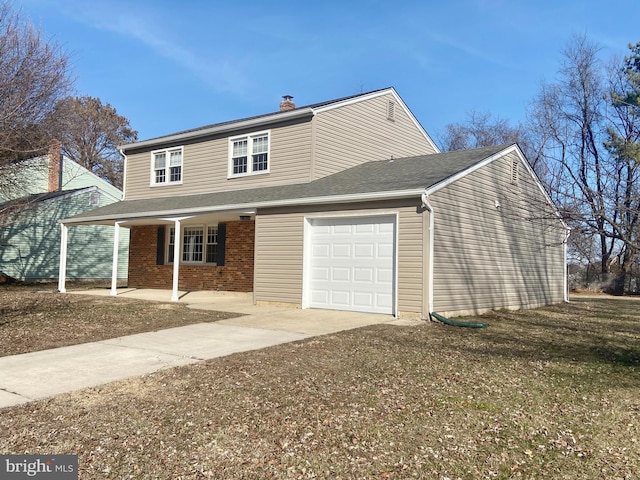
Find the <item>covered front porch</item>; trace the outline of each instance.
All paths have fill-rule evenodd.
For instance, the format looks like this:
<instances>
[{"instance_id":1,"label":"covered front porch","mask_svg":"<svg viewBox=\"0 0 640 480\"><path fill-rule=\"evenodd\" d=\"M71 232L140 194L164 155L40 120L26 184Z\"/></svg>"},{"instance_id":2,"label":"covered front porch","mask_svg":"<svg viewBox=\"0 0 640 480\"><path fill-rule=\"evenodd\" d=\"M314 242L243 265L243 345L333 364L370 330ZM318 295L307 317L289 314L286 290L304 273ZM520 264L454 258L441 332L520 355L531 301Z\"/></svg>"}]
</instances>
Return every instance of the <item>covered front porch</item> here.
<instances>
[{"instance_id":1,"label":"covered front porch","mask_svg":"<svg viewBox=\"0 0 640 480\"><path fill-rule=\"evenodd\" d=\"M254 245L255 239L255 209L235 210L199 212L195 214L155 215L88 219L84 218L64 219L61 224L61 243L58 290L66 293L66 271L69 229L82 225L111 225L114 229L111 287L110 294L114 296L118 295L117 274L119 262L118 243L123 227L130 230L128 286L135 288L171 289L171 301L179 301L180 289L189 291L200 290L253 292Z\"/></svg>"}]
</instances>

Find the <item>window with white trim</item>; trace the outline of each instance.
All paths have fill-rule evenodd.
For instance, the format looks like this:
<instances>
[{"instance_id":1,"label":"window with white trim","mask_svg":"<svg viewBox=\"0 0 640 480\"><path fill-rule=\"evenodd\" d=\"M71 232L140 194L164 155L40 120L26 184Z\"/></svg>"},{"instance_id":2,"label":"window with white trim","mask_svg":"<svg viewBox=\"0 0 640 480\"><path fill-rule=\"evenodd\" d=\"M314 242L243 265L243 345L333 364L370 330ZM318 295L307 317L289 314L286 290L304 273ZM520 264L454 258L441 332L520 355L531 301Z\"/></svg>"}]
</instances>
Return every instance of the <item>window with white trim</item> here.
<instances>
[{"instance_id":1,"label":"window with white trim","mask_svg":"<svg viewBox=\"0 0 640 480\"><path fill-rule=\"evenodd\" d=\"M182 259L181 263L216 263L218 242L218 227L217 226L190 226L182 228ZM173 263L175 256L175 228L171 227L168 234L169 238L167 244L167 263Z\"/></svg>"},{"instance_id":2,"label":"window with white trim","mask_svg":"<svg viewBox=\"0 0 640 480\"><path fill-rule=\"evenodd\" d=\"M229 177L236 177L254 174L269 173L269 159L270 137L269 132L260 132L258 133L237 137L233 137L229 139Z\"/></svg>"},{"instance_id":3,"label":"window with white trim","mask_svg":"<svg viewBox=\"0 0 640 480\"><path fill-rule=\"evenodd\" d=\"M152 171L151 176L151 184L155 185L178 184L182 184L183 156L183 147L177 147L168 149L158 150L151 152Z\"/></svg>"}]
</instances>

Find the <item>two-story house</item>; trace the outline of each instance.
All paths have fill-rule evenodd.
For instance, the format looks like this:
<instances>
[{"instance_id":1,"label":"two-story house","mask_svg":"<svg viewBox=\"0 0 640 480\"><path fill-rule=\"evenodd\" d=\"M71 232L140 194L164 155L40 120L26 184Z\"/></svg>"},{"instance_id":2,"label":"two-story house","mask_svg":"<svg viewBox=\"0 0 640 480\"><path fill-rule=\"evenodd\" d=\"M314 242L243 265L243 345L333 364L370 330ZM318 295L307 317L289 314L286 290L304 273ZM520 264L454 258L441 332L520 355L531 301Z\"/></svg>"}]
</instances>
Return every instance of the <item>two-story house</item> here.
<instances>
[{"instance_id":1,"label":"two-story house","mask_svg":"<svg viewBox=\"0 0 640 480\"><path fill-rule=\"evenodd\" d=\"M290 97L284 97L277 112L176 133L121 147L126 159L124 201L63 220L63 239L68 229L85 224L114 225L117 239L121 227L130 228L129 287L171 288L176 301L180 290L209 290L253 292L255 302L287 303L300 307L418 315L426 319L430 313L461 314L502 307L520 308L560 302L565 299L565 248L566 228L517 144L442 154L393 88L389 88L297 108ZM61 259L60 291L64 291L64 254Z\"/></svg>"}]
</instances>

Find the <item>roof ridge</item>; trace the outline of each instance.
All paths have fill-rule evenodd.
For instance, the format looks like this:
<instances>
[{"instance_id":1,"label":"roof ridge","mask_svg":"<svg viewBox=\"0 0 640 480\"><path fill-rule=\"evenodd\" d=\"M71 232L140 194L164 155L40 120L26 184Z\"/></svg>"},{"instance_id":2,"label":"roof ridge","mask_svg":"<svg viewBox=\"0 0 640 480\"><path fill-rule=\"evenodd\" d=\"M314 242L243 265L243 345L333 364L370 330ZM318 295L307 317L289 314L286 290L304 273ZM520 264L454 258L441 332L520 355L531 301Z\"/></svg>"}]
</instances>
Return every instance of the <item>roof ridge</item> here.
<instances>
[{"instance_id":1,"label":"roof ridge","mask_svg":"<svg viewBox=\"0 0 640 480\"><path fill-rule=\"evenodd\" d=\"M270 116L276 116L285 112L279 111L274 111L267 113L246 117L209 124L163 135L142 140L136 143L153 141L162 139L169 136L180 135L197 132L201 130L205 130L221 126L253 120L261 118L266 118ZM385 90L389 90L393 88L392 86L373 90L339 98L295 107L287 112L304 110L307 109L314 109L364 96L380 92Z\"/></svg>"}]
</instances>

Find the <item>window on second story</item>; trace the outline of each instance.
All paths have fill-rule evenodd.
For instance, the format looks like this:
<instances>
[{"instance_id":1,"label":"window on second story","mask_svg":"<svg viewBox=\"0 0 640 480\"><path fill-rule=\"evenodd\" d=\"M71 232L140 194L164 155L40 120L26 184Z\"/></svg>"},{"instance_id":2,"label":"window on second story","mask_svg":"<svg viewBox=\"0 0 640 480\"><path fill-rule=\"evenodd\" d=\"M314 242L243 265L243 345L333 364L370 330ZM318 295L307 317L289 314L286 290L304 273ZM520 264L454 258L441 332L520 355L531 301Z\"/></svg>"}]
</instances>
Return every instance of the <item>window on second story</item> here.
<instances>
[{"instance_id":1,"label":"window on second story","mask_svg":"<svg viewBox=\"0 0 640 480\"><path fill-rule=\"evenodd\" d=\"M151 184L155 185L178 184L182 183L183 163L183 147L173 148L153 151L151 154L152 168Z\"/></svg>"},{"instance_id":2,"label":"window on second story","mask_svg":"<svg viewBox=\"0 0 640 480\"><path fill-rule=\"evenodd\" d=\"M269 157L270 137L269 132L262 132L245 136L229 138L229 177L236 177L254 174L269 173Z\"/></svg>"}]
</instances>

